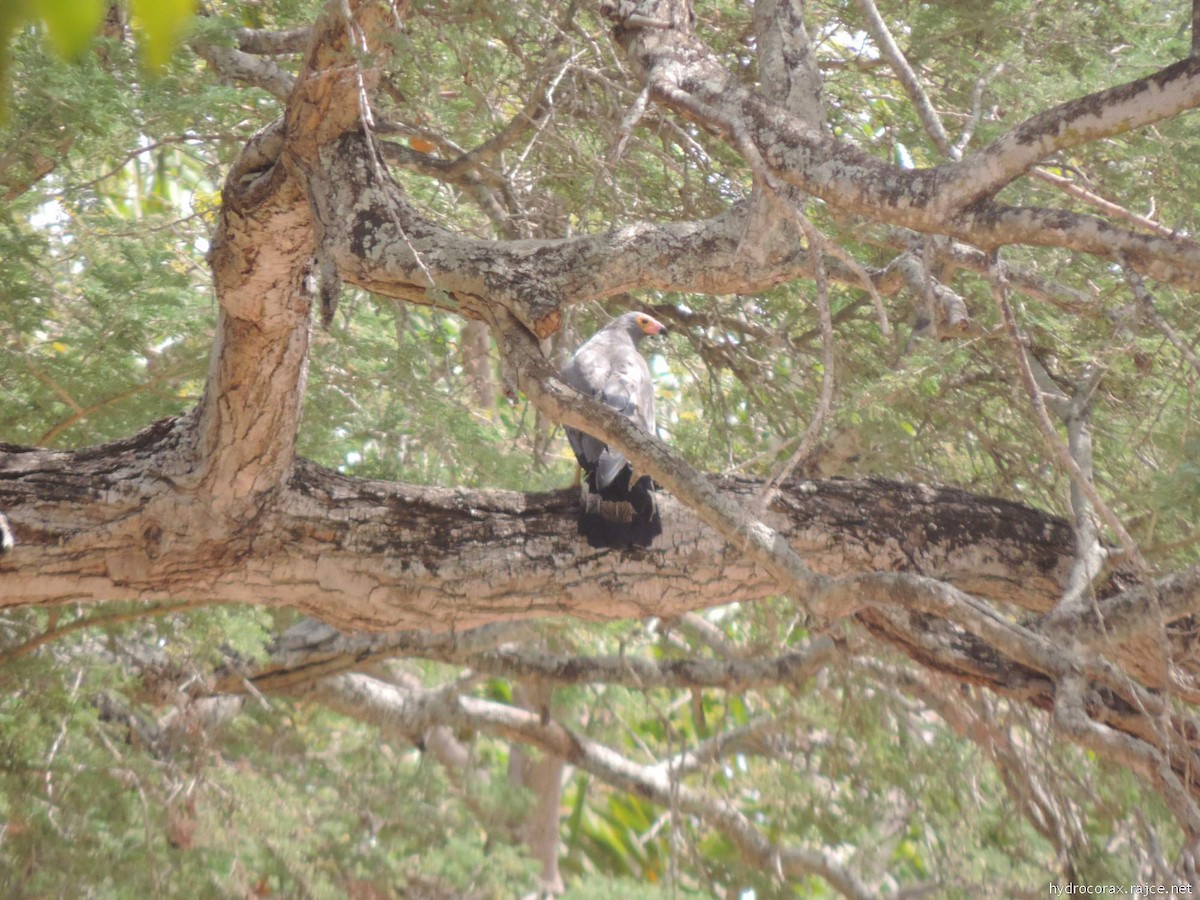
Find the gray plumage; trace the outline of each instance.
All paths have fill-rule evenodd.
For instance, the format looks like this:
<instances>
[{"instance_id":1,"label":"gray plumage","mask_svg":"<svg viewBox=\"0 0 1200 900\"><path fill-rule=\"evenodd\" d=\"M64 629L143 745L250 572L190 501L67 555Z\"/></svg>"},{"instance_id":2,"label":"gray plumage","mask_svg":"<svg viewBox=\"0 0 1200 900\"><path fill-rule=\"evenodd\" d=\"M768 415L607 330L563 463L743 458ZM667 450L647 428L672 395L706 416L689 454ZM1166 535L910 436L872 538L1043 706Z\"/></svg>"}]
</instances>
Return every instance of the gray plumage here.
<instances>
[{"instance_id":1,"label":"gray plumage","mask_svg":"<svg viewBox=\"0 0 1200 900\"><path fill-rule=\"evenodd\" d=\"M604 403L627 417L646 433L655 433L655 400L649 366L637 348L647 335L666 333L661 323L645 313L631 312L619 317L600 330L578 349L561 371L564 381L583 395ZM653 496L654 484L648 476L634 478L632 468L622 454L599 439L573 428L566 428L567 437L581 467L587 474L587 487L601 505L600 515L610 524L605 527L608 532L621 531L620 523L639 532L631 535L612 533L597 537L588 531L589 540L601 546L646 545L661 529ZM589 511L585 493L585 517Z\"/></svg>"}]
</instances>

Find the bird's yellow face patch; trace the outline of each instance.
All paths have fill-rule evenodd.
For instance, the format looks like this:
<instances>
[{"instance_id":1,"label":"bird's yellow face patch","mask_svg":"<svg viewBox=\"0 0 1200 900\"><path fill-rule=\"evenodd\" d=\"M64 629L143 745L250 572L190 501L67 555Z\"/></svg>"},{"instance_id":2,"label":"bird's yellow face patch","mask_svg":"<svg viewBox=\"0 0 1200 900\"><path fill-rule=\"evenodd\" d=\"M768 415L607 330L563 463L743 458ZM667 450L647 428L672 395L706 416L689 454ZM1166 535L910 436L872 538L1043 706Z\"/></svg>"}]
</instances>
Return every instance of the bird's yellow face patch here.
<instances>
[{"instance_id":1,"label":"bird's yellow face patch","mask_svg":"<svg viewBox=\"0 0 1200 900\"><path fill-rule=\"evenodd\" d=\"M646 334L651 335L657 334L665 330L664 326L652 317L645 315L639 315L637 318L637 324Z\"/></svg>"}]
</instances>

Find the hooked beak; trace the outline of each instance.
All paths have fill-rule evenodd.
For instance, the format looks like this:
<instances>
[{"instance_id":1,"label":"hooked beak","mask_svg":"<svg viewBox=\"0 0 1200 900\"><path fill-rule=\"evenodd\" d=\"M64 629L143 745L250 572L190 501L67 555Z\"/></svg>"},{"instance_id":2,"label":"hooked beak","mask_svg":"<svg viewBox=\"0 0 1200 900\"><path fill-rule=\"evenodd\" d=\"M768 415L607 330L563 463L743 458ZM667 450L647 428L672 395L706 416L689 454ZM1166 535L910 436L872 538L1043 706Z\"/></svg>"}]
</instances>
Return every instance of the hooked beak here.
<instances>
[{"instance_id":1,"label":"hooked beak","mask_svg":"<svg viewBox=\"0 0 1200 900\"><path fill-rule=\"evenodd\" d=\"M648 335L658 335L667 336L668 332L667 328L655 319L647 318L647 320L642 326L643 331Z\"/></svg>"}]
</instances>

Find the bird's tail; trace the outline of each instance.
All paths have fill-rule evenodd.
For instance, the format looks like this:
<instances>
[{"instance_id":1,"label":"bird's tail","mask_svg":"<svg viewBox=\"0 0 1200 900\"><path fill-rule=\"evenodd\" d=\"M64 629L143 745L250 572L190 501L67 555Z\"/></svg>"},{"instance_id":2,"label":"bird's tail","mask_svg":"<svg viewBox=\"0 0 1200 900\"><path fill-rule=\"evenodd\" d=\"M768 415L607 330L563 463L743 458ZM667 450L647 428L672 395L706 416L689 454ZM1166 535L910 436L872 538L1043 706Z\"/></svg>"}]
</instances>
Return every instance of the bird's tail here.
<instances>
[{"instance_id":1,"label":"bird's tail","mask_svg":"<svg viewBox=\"0 0 1200 900\"><path fill-rule=\"evenodd\" d=\"M648 547L663 531L655 495L654 483L650 476L642 476L631 484L632 469L628 466L611 483L601 490L596 489L594 474L589 476L582 489L582 507L579 522L579 532L593 548L611 548Z\"/></svg>"}]
</instances>

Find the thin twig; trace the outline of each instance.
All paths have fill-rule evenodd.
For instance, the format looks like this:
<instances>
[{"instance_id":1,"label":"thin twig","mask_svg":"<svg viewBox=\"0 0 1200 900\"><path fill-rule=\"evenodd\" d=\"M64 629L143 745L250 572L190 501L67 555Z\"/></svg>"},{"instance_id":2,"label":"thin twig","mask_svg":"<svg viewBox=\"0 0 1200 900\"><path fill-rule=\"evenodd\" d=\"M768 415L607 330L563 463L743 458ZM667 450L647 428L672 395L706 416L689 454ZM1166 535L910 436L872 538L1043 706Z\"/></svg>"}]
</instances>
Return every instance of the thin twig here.
<instances>
[{"instance_id":1,"label":"thin twig","mask_svg":"<svg viewBox=\"0 0 1200 900\"><path fill-rule=\"evenodd\" d=\"M959 159L972 138L975 130L982 119L982 103L983 93L988 83L997 76L1005 67L1006 63L1000 63L978 78L973 89L971 112L953 149L957 151L957 155L951 153L952 158Z\"/></svg>"},{"instance_id":2,"label":"thin twig","mask_svg":"<svg viewBox=\"0 0 1200 900\"><path fill-rule=\"evenodd\" d=\"M1167 339L1196 371L1200 374L1200 359L1195 352L1181 337L1168 321L1157 311L1153 297L1146 288L1143 279L1128 263L1124 256L1119 256L1118 260L1122 266L1126 278L1144 315Z\"/></svg>"},{"instance_id":3,"label":"thin twig","mask_svg":"<svg viewBox=\"0 0 1200 900\"><path fill-rule=\"evenodd\" d=\"M58 192L59 196L74 194L88 189L120 173L130 161L140 156L171 145L180 144L190 144L194 142L213 142L232 139L230 134L214 134L198 135L187 134L166 137L139 147L126 153L117 164L104 173L88 181L67 186Z\"/></svg>"},{"instance_id":4,"label":"thin twig","mask_svg":"<svg viewBox=\"0 0 1200 900\"><path fill-rule=\"evenodd\" d=\"M1029 170L1032 176L1055 186L1065 193L1118 219L1122 219L1162 237L1173 238L1177 236L1174 230L1160 223L1125 208L1083 187L1071 179L1060 176L1039 167Z\"/></svg>"},{"instance_id":5,"label":"thin twig","mask_svg":"<svg viewBox=\"0 0 1200 900\"><path fill-rule=\"evenodd\" d=\"M58 640L71 633L95 626L106 626L139 620L145 618L157 617L194 608L205 604L189 601L150 607L123 614L95 616L78 619L59 627L50 629L23 643L0 654L0 666L6 665L17 659L27 655L43 646Z\"/></svg>"},{"instance_id":6,"label":"thin twig","mask_svg":"<svg viewBox=\"0 0 1200 900\"><path fill-rule=\"evenodd\" d=\"M863 287L871 298L875 309L882 335L886 338L890 337L892 333L889 319L881 296L871 276L861 264L849 253L834 241L826 240L822 234L820 246L822 250L841 262L857 276Z\"/></svg>"},{"instance_id":7,"label":"thin twig","mask_svg":"<svg viewBox=\"0 0 1200 900\"><path fill-rule=\"evenodd\" d=\"M1016 358L1022 381L1031 402L1036 421L1054 457L1088 498L1097 512L1116 535L1128 559L1144 574L1150 574L1150 568L1134 541L1119 519L1100 496L1091 480L1084 475L1066 445L1059 437L1046 409L1045 403L1035 380L1025 349L1025 338L1020 330L1008 298L1008 282L1000 264L998 251L992 251L988 256L988 273L994 297L1001 311Z\"/></svg>"},{"instance_id":8,"label":"thin twig","mask_svg":"<svg viewBox=\"0 0 1200 900\"><path fill-rule=\"evenodd\" d=\"M756 495L753 506L756 515L761 515L770 502L777 485L789 477L798 465L808 458L829 417L832 405L835 377L834 337L828 290L828 279L824 263L824 250L828 243L807 217L781 196L776 202L785 203L805 234L811 256L815 279L822 340L822 386L817 408L804 433L798 446L786 463L763 486Z\"/></svg>"}]
</instances>

